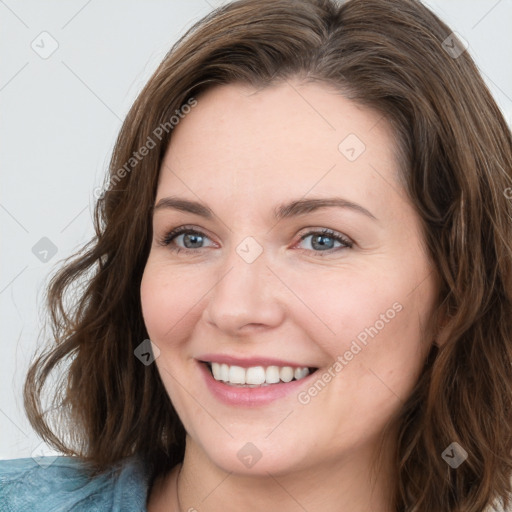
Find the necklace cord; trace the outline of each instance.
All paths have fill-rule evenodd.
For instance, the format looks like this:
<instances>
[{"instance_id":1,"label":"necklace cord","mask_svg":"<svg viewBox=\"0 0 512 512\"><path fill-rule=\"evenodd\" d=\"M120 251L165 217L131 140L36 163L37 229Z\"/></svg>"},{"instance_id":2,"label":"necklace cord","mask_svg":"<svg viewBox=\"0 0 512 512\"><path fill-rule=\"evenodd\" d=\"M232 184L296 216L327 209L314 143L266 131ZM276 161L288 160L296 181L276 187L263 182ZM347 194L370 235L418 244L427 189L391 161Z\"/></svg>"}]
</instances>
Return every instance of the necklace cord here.
<instances>
[{"instance_id":1,"label":"necklace cord","mask_svg":"<svg viewBox=\"0 0 512 512\"><path fill-rule=\"evenodd\" d=\"M176 493L178 505L178 512L182 512L181 504L179 494L179 479L181 474L182 466L180 466L176 480Z\"/></svg>"}]
</instances>

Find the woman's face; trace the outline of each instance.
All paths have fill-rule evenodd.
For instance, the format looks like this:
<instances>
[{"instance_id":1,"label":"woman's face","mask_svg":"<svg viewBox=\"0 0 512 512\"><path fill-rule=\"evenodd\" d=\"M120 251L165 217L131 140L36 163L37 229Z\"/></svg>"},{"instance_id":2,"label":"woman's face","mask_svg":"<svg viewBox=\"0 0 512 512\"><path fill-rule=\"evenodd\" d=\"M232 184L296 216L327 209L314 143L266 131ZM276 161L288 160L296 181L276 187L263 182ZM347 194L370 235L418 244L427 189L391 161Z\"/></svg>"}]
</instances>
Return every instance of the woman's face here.
<instances>
[{"instance_id":1,"label":"woman's face","mask_svg":"<svg viewBox=\"0 0 512 512\"><path fill-rule=\"evenodd\" d=\"M212 88L199 98L197 106L176 126L161 169L154 214L154 238L140 288L144 318L150 338L160 351L156 361L161 378L188 434L187 447L225 471L250 474L283 473L339 463L372 450L384 426L409 395L418 378L431 341L423 339L422 330L434 305L436 290L433 271L422 248L419 219L397 181L398 168L391 128L379 114L354 104L326 85L291 82L258 90L236 84ZM185 226L186 232L169 237L169 231ZM317 369L306 377L304 368ZM239 384L245 379L253 386Z\"/></svg>"}]
</instances>

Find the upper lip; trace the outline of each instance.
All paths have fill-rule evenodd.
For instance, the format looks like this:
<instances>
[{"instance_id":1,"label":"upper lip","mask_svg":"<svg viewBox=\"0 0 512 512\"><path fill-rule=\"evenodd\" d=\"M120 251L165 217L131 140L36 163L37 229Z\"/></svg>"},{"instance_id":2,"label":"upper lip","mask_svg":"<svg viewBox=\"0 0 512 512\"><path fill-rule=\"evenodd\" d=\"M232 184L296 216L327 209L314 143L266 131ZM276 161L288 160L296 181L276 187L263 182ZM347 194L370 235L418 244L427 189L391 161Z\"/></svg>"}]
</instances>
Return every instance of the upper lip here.
<instances>
[{"instance_id":1,"label":"upper lip","mask_svg":"<svg viewBox=\"0 0 512 512\"><path fill-rule=\"evenodd\" d=\"M311 367L313 366L303 363L299 363L263 356L254 356L247 358L243 358L220 354L206 354L196 358L201 362L225 364L243 367L244 368L259 366L267 367L268 366L276 366L283 367L287 366L295 368Z\"/></svg>"}]
</instances>

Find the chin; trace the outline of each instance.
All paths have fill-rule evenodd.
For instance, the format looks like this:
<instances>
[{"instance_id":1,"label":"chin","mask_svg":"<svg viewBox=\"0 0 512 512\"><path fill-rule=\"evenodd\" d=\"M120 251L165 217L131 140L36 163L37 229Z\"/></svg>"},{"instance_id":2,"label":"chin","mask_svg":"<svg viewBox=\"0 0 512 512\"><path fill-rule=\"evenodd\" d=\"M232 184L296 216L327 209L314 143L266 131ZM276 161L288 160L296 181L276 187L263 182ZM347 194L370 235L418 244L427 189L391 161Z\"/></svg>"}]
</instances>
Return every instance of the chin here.
<instances>
[{"instance_id":1,"label":"chin","mask_svg":"<svg viewBox=\"0 0 512 512\"><path fill-rule=\"evenodd\" d=\"M301 469L305 460L311 460L303 451L305 447L298 451L298 443L289 438L288 442L277 436L274 440L266 439L262 434L258 438L254 437L252 442L250 436L220 441L211 439L205 440L206 446L205 453L212 463L223 471L243 476L254 476L268 477L268 473L274 475L285 474Z\"/></svg>"}]
</instances>

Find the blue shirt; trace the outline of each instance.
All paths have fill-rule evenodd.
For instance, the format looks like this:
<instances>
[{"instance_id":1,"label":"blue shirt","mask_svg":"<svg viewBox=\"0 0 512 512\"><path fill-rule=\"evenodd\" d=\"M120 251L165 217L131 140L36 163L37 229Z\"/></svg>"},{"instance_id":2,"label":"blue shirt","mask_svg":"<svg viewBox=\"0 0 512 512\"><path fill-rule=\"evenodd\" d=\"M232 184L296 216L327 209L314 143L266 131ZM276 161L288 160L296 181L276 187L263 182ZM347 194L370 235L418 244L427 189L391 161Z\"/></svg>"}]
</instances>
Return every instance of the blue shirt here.
<instances>
[{"instance_id":1,"label":"blue shirt","mask_svg":"<svg viewBox=\"0 0 512 512\"><path fill-rule=\"evenodd\" d=\"M146 506L149 483L149 473L141 458L134 456L111 468L107 473L92 477L88 475L82 462L78 458L67 456L50 457L46 457L0 460L0 512L102 512L106 511L125 512L147 512Z\"/></svg>"}]
</instances>

